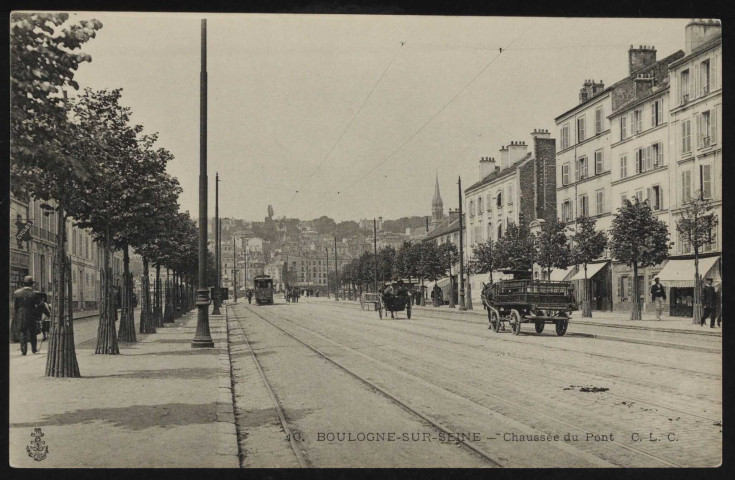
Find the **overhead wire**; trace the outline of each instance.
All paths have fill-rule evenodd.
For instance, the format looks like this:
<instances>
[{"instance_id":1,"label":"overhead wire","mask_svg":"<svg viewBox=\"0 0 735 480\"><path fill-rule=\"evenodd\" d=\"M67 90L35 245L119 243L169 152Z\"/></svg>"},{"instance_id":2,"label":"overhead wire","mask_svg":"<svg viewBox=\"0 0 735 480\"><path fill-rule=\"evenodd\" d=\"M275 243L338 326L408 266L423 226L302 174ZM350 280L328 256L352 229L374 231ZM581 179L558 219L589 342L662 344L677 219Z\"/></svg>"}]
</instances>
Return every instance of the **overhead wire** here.
<instances>
[{"instance_id":1,"label":"overhead wire","mask_svg":"<svg viewBox=\"0 0 735 480\"><path fill-rule=\"evenodd\" d=\"M395 61L405 42L400 42L400 46L396 50L389 62L373 86L370 91L344 128L339 136L327 153L309 176L294 193L288 205L286 211L290 208L296 196L301 190L303 186L307 185L321 167L327 160L350 128L359 114L372 96L376 89L383 79L385 75Z\"/></svg>"},{"instance_id":2,"label":"overhead wire","mask_svg":"<svg viewBox=\"0 0 735 480\"><path fill-rule=\"evenodd\" d=\"M343 191L348 190L367 177L380 167L396 153L400 150L421 132L456 99L465 91L502 55L503 51L512 45L530 30L536 23L530 25L504 47L499 48L497 54L467 83L438 110L402 143L375 165L366 173L359 176L356 180L321 203L308 214L307 217L327 203L331 202L334 199Z\"/></svg>"}]
</instances>

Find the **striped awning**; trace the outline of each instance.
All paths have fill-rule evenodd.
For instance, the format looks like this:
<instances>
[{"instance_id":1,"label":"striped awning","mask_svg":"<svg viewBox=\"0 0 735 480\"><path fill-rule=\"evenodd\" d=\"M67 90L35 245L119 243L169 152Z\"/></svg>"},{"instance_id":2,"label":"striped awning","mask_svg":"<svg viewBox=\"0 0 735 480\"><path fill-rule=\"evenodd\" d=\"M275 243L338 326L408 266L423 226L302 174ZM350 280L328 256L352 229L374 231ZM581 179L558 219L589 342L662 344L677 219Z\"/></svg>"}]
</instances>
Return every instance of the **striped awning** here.
<instances>
[{"instance_id":1,"label":"striped awning","mask_svg":"<svg viewBox=\"0 0 735 480\"><path fill-rule=\"evenodd\" d=\"M677 287L681 288L694 287L695 268L694 259L670 259L658 275L661 284L668 287ZM721 280L718 269L714 268L720 257L717 256L701 258L698 261L699 273L703 279L711 277L716 285Z\"/></svg>"},{"instance_id":2,"label":"striped awning","mask_svg":"<svg viewBox=\"0 0 735 480\"><path fill-rule=\"evenodd\" d=\"M586 278L591 279L605 267L609 262L600 262L602 263L590 264L587 265ZM579 271L569 280L585 280L585 270L583 265L579 265Z\"/></svg>"}]
</instances>

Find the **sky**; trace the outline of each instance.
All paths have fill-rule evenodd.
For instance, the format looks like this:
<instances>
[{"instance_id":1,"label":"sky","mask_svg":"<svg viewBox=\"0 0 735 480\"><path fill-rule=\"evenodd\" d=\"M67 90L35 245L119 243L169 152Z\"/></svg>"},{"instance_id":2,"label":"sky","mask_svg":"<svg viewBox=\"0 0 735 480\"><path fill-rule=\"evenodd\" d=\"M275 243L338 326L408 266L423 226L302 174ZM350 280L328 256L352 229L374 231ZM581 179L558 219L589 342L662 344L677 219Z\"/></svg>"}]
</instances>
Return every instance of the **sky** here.
<instances>
[{"instance_id":1,"label":"sky","mask_svg":"<svg viewBox=\"0 0 735 480\"><path fill-rule=\"evenodd\" d=\"M215 172L220 172L220 216L262 221L272 204L277 217L312 219L325 214L339 221L429 214L437 174L445 208L458 208L458 177L466 187L478 180L480 156L499 156L498 149L514 140L531 144L530 131L547 128L557 138L554 118L577 104L579 90L586 79L602 80L607 86L627 76L629 45L654 45L659 59L684 48L684 28L689 19L576 19L572 18L149 13L81 12L71 19L97 18L104 26L83 48L93 59L80 67L75 77L82 88L122 88L122 103L132 109L134 122L142 125L147 133L159 133L159 144L176 156L168 171L182 183L181 208L198 216L199 143L200 19L207 18L208 146L209 216L214 216Z\"/></svg>"}]
</instances>

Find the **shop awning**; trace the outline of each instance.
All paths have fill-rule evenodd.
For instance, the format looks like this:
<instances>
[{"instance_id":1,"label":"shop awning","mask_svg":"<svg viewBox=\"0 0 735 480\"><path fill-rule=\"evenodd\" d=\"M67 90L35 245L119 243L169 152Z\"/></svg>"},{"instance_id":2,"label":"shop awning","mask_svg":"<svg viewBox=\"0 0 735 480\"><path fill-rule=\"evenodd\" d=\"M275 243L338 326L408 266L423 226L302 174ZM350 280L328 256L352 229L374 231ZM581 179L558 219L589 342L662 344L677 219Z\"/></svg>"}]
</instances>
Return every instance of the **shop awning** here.
<instances>
[{"instance_id":1,"label":"shop awning","mask_svg":"<svg viewBox=\"0 0 735 480\"><path fill-rule=\"evenodd\" d=\"M658 275L661 284L668 287L694 287L695 268L694 259L670 259ZM720 279L719 273L717 269L713 269L719 258L718 256L699 258L699 272L704 280L708 277L712 277L715 283L719 283Z\"/></svg>"},{"instance_id":2,"label":"shop awning","mask_svg":"<svg viewBox=\"0 0 735 480\"><path fill-rule=\"evenodd\" d=\"M562 281L566 280L576 266L571 266L565 269L552 269L549 280L554 281Z\"/></svg>"},{"instance_id":3,"label":"shop awning","mask_svg":"<svg viewBox=\"0 0 735 480\"><path fill-rule=\"evenodd\" d=\"M445 277L443 278L438 280L436 283L440 288L448 288L450 284L451 278L449 277Z\"/></svg>"},{"instance_id":4,"label":"shop awning","mask_svg":"<svg viewBox=\"0 0 735 480\"><path fill-rule=\"evenodd\" d=\"M587 267L587 279L591 279L605 267L609 262L600 262L602 263L588 264ZM579 271L569 280L585 280L585 273L584 266L580 264Z\"/></svg>"}]
</instances>

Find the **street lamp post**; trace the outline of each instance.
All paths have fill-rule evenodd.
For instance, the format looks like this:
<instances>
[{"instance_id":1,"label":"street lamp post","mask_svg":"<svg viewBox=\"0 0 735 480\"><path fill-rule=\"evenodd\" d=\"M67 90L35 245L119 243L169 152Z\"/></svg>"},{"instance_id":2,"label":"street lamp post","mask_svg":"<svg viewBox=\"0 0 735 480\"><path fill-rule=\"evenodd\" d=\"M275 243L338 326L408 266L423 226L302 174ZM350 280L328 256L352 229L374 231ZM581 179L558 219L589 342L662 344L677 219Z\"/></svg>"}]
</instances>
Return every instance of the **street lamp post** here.
<instances>
[{"instance_id":1,"label":"street lamp post","mask_svg":"<svg viewBox=\"0 0 735 480\"><path fill-rule=\"evenodd\" d=\"M339 297L338 293L339 285L338 271L337 248L336 235L334 238L334 249L335 271L335 301L339 301Z\"/></svg>"},{"instance_id":2,"label":"street lamp post","mask_svg":"<svg viewBox=\"0 0 735 480\"><path fill-rule=\"evenodd\" d=\"M464 269L463 246L463 218L461 181L461 177L458 177L459 212L459 259L460 263L459 282L459 310L466 310L464 294Z\"/></svg>"},{"instance_id":3,"label":"street lamp post","mask_svg":"<svg viewBox=\"0 0 735 480\"><path fill-rule=\"evenodd\" d=\"M208 308L210 304L209 291L206 284L207 280L207 82L206 59L206 19L201 19L201 60L200 83L200 164L199 187L199 244L197 305L198 311L196 333L191 345L194 348L213 348L214 346L210 333L208 318Z\"/></svg>"},{"instance_id":4,"label":"street lamp post","mask_svg":"<svg viewBox=\"0 0 735 480\"><path fill-rule=\"evenodd\" d=\"M220 223L218 211L218 206L219 190L218 185L220 181L217 171L216 176L215 215L215 252L216 274L216 280L213 298L213 303L214 305L212 315L221 315L220 309L221 305L221 294L220 290L221 284L221 236Z\"/></svg>"},{"instance_id":5,"label":"street lamp post","mask_svg":"<svg viewBox=\"0 0 735 480\"><path fill-rule=\"evenodd\" d=\"M238 271L237 267L236 248L236 240L233 236L233 295L234 303L237 303L237 275Z\"/></svg>"},{"instance_id":6,"label":"street lamp post","mask_svg":"<svg viewBox=\"0 0 735 480\"><path fill-rule=\"evenodd\" d=\"M377 231L376 220L374 217L374 284L375 292L378 293L378 275L377 270L378 266L377 253Z\"/></svg>"}]
</instances>

